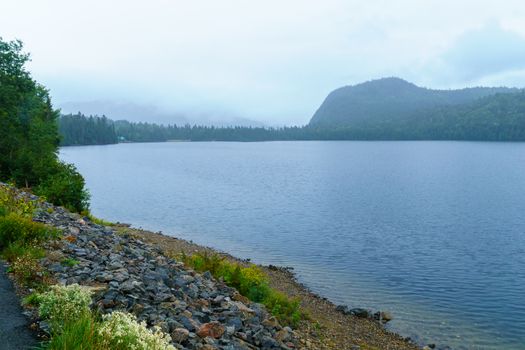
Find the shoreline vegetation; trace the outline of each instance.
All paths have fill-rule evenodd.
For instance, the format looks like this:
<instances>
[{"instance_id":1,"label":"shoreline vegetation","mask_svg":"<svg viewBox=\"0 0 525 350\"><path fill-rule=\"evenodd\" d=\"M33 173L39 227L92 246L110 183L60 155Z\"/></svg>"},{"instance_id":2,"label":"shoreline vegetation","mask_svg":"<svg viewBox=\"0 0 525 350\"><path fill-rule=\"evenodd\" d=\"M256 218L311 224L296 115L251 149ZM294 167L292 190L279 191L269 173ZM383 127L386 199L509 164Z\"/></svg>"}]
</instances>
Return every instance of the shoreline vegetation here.
<instances>
[{"instance_id":1,"label":"shoreline vegetation","mask_svg":"<svg viewBox=\"0 0 525 350\"><path fill-rule=\"evenodd\" d=\"M272 266L257 266L224 253L170 236L134 228L68 212L28 193L0 183L1 202L0 233L2 256L9 264L9 270L24 296L24 303L33 314L34 324L49 341L43 346L52 349L79 349L83 341L93 345L85 348L102 349L116 339L102 335L93 338L89 330L131 325L155 342L161 343L164 338L168 343L151 349L169 349L168 344L196 349L203 340L208 349L228 349L225 342L244 344L246 349L256 348L269 349L418 349L416 345L396 334L387 331L378 320L344 313L329 301L312 293L297 281L289 270ZM144 263L155 272L160 268L174 274L171 280L175 289L167 289L149 296L147 274L134 274L133 266ZM252 330L261 329L264 335L259 338L247 336ZM236 289L225 286L236 279L241 281ZM216 299L229 301L217 308ZM265 292L274 305L259 296ZM249 317L260 310L259 321ZM159 293L173 296L154 300ZM24 233L16 236L5 233L17 231ZM66 316L72 313L76 315L75 322ZM166 311L166 300L170 300L170 312ZM263 306L252 301L258 298L267 308ZM230 274L216 272L230 268ZM167 313L173 318L159 318ZM214 286L209 289L202 287L209 284ZM115 313L115 320L108 316Z\"/></svg>"}]
</instances>

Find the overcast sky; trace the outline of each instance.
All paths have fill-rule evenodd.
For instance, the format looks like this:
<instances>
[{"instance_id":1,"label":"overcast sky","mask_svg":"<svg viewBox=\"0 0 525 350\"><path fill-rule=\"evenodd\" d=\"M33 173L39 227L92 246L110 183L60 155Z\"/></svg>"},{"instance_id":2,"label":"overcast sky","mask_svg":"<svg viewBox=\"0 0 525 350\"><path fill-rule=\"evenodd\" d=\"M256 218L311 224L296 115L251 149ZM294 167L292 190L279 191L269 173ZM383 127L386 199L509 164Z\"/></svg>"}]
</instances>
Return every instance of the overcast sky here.
<instances>
[{"instance_id":1,"label":"overcast sky","mask_svg":"<svg viewBox=\"0 0 525 350\"><path fill-rule=\"evenodd\" d=\"M29 67L35 78L50 89L56 106L66 110L84 106L93 114L97 106L120 105L132 110L134 105L145 114L153 110L166 117L172 114L211 115L217 118L240 117L261 121L270 125L305 124L329 92L338 87L386 76L398 76L423 86L439 88L450 88L479 85L503 85L523 87L525 83L525 5L523 0L399 0L393 1L353 0L243 0L235 1L213 0L83 0L0 0L0 35L5 39L21 39L33 58Z\"/></svg>"}]
</instances>

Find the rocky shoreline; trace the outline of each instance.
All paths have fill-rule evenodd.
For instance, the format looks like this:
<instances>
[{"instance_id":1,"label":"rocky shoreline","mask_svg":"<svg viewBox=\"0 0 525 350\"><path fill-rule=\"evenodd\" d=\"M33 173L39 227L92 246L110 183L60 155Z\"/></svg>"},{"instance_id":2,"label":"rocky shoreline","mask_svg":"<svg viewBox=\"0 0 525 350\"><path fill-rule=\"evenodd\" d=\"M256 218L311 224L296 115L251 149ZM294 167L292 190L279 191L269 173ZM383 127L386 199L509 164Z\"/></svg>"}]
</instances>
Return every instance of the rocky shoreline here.
<instances>
[{"instance_id":1,"label":"rocky shoreline","mask_svg":"<svg viewBox=\"0 0 525 350\"><path fill-rule=\"evenodd\" d=\"M95 292L94 305L102 315L119 310L131 312L150 326L157 326L171 336L174 346L179 349L222 349L226 350L253 349L417 349L418 347L400 336L385 330L381 323L370 317L361 318L335 305L311 292L297 281L288 269L273 266L261 267L269 277L271 287L300 300L301 306L309 316L294 329L280 324L262 305L251 302L234 289L215 279L207 272L200 274L190 269L171 257L176 253L216 252L212 249L158 233L134 229L126 225L106 226L98 225L87 218L41 201L35 196L25 193L25 197L39 204L34 220L62 230L62 239L47 242L45 246L47 253L39 262L50 274L51 278L58 284L78 284L88 286ZM36 323L45 332L48 328L47 322L38 320L37 315L33 312ZM219 253L237 262L249 264L232 256Z\"/></svg>"},{"instance_id":2,"label":"rocky shoreline","mask_svg":"<svg viewBox=\"0 0 525 350\"><path fill-rule=\"evenodd\" d=\"M379 322L373 314L366 309L366 316L362 314L358 316L350 313L346 306L337 306L325 298L314 293L306 286L297 280L291 267L270 266L259 266L269 277L271 287L276 289L292 297L298 297L301 301L301 307L310 315L311 320L304 322L295 330L303 344L309 343L306 348L327 350L338 349L420 349L420 347L403 337L384 328L384 322ZM219 254L229 260L243 264L250 264L251 262L237 258L229 254L182 239L166 235L160 232L153 232L141 229L136 229L125 224L117 226L117 230L134 235L149 243L158 247L167 254L184 252L188 254L197 253ZM383 313L384 316L391 317Z\"/></svg>"}]
</instances>

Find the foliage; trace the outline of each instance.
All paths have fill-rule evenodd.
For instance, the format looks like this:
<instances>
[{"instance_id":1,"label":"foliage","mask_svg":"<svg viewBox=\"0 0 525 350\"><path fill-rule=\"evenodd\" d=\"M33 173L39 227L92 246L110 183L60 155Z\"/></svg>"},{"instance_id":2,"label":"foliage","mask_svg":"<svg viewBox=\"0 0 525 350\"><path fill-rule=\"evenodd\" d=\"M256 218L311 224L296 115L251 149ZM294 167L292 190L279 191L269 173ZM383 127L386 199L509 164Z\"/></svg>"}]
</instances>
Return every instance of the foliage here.
<instances>
[{"instance_id":1,"label":"foliage","mask_svg":"<svg viewBox=\"0 0 525 350\"><path fill-rule=\"evenodd\" d=\"M209 255L207 252L190 255L181 254L181 258L184 263L198 271L202 272L209 271L214 277L223 279L226 284L235 288L243 295L255 302L261 303L265 305L271 313L284 323L295 326L303 316L298 299L290 299L284 294L273 289L269 285L268 278L264 272L256 266L252 265L245 267L237 263L233 263L216 254Z\"/></svg>"},{"instance_id":2,"label":"foliage","mask_svg":"<svg viewBox=\"0 0 525 350\"><path fill-rule=\"evenodd\" d=\"M14 275L18 282L24 285L32 287L38 286L43 283L46 276L45 272L40 265L35 257L28 254L23 254L13 259L11 265L10 270Z\"/></svg>"},{"instance_id":3,"label":"foliage","mask_svg":"<svg viewBox=\"0 0 525 350\"><path fill-rule=\"evenodd\" d=\"M64 258L61 262L62 265L70 267L77 266L75 265L79 264L79 261L73 258Z\"/></svg>"},{"instance_id":4,"label":"foliage","mask_svg":"<svg viewBox=\"0 0 525 350\"><path fill-rule=\"evenodd\" d=\"M49 319L52 325L53 331L60 330L62 326L78 318L84 314L90 312L91 296L92 293L86 288L82 287L77 284L74 284L66 286L55 285L50 287L50 290L42 294L39 298L39 313L42 318Z\"/></svg>"},{"instance_id":5,"label":"foliage","mask_svg":"<svg viewBox=\"0 0 525 350\"><path fill-rule=\"evenodd\" d=\"M120 350L130 349L145 350L176 350L170 345L171 337L158 329L148 329L145 322L139 323L133 315L122 312L116 312L103 316L101 321L90 309L91 299L91 292L85 287L75 284L67 286L53 285L47 292L40 294L33 294L25 300L26 304L39 305L39 316L50 321L52 328L52 339L44 345L44 349L73 349L84 350L88 349L97 350L111 349Z\"/></svg>"},{"instance_id":6,"label":"foliage","mask_svg":"<svg viewBox=\"0 0 525 350\"><path fill-rule=\"evenodd\" d=\"M65 146L78 145L94 145L113 144L118 142L118 141L113 122L108 119L104 116L100 117L96 116L90 116L88 117L80 113L75 115L71 114L67 115L62 115L59 120L59 130L62 137L61 141L61 145Z\"/></svg>"},{"instance_id":7,"label":"foliage","mask_svg":"<svg viewBox=\"0 0 525 350\"><path fill-rule=\"evenodd\" d=\"M2 258L9 262L13 262L16 258L21 256L26 255L32 258L37 259L43 258L45 255L45 251L40 247L34 243L27 243L19 241L16 241L9 244L1 253Z\"/></svg>"},{"instance_id":8,"label":"foliage","mask_svg":"<svg viewBox=\"0 0 525 350\"><path fill-rule=\"evenodd\" d=\"M102 338L98 331L100 324L90 312L85 312L69 322L64 324L60 331L61 332L56 332L48 343L44 344L43 349L56 350L98 350L109 349L104 347L104 343Z\"/></svg>"},{"instance_id":9,"label":"foliage","mask_svg":"<svg viewBox=\"0 0 525 350\"><path fill-rule=\"evenodd\" d=\"M90 221L96 224L103 226L114 226L115 224L111 222L107 221L103 219L98 218L92 215L88 210L83 210L85 211L81 212L82 215L87 217Z\"/></svg>"},{"instance_id":10,"label":"foliage","mask_svg":"<svg viewBox=\"0 0 525 350\"><path fill-rule=\"evenodd\" d=\"M154 350L175 350L174 346L170 345L171 340L170 336L164 333L159 328L147 329L145 321L138 322L134 315L127 313L117 311L109 314L103 315L103 321L98 333L103 337L106 348L118 350L132 349L143 350L141 349Z\"/></svg>"},{"instance_id":11,"label":"foliage","mask_svg":"<svg viewBox=\"0 0 525 350\"><path fill-rule=\"evenodd\" d=\"M84 312L74 319L69 320L61 327L59 331L54 333L50 341L43 348L53 350L104 350L108 349L117 350L176 350L170 343L171 339L169 335L165 334L158 329L154 330L147 329L144 322L139 323L133 315L119 311L104 315L102 321L89 312Z\"/></svg>"},{"instance_id":12,"label":"foliage","mask_svg":"<svg viewBox=\"0 0 525 350\"><path fill-rule=\"evenodd\" d=\"M16 189L12 186L0 185L0 216L4 216L8 213L14 213L23 216L27 217L31 217L35 209L35 203L19 195Z\"/></svg>"},{"instance_id":13,"label":"foliage","mask_svg":"<svg viewBox=\"0 0 525 350\"><path fill-rule=\"evenodd\" d=\"M23 296L22 303L23 305L28 306L38 306L38 305L40 301L40 293L36 292L32 292L32 293L24 297Z\"/></svg>"},{"instance_id":14,"label":"foliage","mask_svg":"<svg viewBox=\"0 0 525 350\"><path fill-rule=\"evenodd\" d=\"M49 239L59 237L59 232L55 229L40 223L32 221L30 218L24 217L14 213L10 213L0 218L0 249L2 249L14 242L19 242L22 244L32 244Z\"/></svg>"},{"instance_id":15,"label":"foliage","mask_svg":"<svg viewBox=\"0 0 525 350\"><path fill-rule=\"evenodd\" d=\"M35 193L44 197L51 202L57 205L63 206L72 211L80 212L88 208L89 199L89 195L85 187L85 182L83 178L73 165L60 162L58 162L54 172L50 174L48 178L35 188Z\"/></svg>"},{"instance_id":16,"label":"foliage","mask_svg":"<svg viewBox=\"0 0 525 350\"><path fill-rule=\"evenodd\" d=\"M23 47L20 41L5 42L0 37L0 180L5 181L9 180L19 187L38 187L40 193L49 194L48 199L59 205L65 205L76 210L84 209L86 202L84 184L79 174L71 168L61 163L58 159L59 134L57 121L58 111L53 109L48 91L34 80L25 68L30 56L23 52ZM73 187L67 191L63 191L66 183ZM64 178L73 177L69 183ZM47 185L53 187L46 190Z\"/></svg>"}]
</instances>

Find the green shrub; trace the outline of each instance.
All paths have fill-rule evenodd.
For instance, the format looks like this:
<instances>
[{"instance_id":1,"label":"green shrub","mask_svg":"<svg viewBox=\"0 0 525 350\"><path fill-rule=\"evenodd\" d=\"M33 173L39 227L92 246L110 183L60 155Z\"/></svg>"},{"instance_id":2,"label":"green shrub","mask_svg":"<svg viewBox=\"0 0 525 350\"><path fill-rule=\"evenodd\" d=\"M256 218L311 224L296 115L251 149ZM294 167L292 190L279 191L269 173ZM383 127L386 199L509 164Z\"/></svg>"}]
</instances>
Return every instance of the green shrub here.
<instances>
[{"instance_id":1,"label":"green shrub","mask_svg":"<svg viewBox=\"0 0 525 350\"><path fill-rule=\"evenodd\" d=\"M67 324L85 314L90 312L91 297L91 293L88 289L77 284L66 286L55 285L50 287L50 290L40 296L39 314L42 318L49 319L53 331L61 331L63 325Z\"/></svg>"},{"instance_id":2,"label":"green shrub","mask_svg":"<svg viewBox=\"0 0 525 350\"><path fill-rule=\"evenodd\" d=\"M26 244L40 242L49 239L58 237L59 233L58 231L41 223L33 222L30 218L24 217L15 213L9 213L9 214L0 218L0 249L2 249L14 242L20 242Z\"/></svg>"},{"instance_id":3,"label":"green shrub","mask_svg":"<svg viewBox=\"0 0 525 350\"><path fill-rule=\"evenodd\" d=\"M42 284L46 275L44 271L38 262L38 260L31 256L27 254L16 257L12 262L9 271L13 273L17 281L22 284L29 287L36 287Z\"/></svg>"},{"instance_id":4,"label":"green shrub","mask_svg":"<svg viewBox=\"0 0 525 350\"><path fill-rule=\"evenodd\" d=\"M45 257L45 250L35 245L29 244L25 244L21 242L16 241L11 243L5 248L3 250L1 254L2 258L10 262L14 261L18 257L26 255L35 259L39 259Z\"/></svg>"},{"instance_id":5,"label":"green shrub","mask_svg":"<svg viewBox=\"0 0 525 350\"><path fill-rule=\"evenodd\" d=\"M216 254L209 255L206 252L202 254L199 253L188 256L183 252L181 255L181 259L185 264L194 269L201 272L209 271L214 277L223 279L226 284L237 289L239 293L255 302L261 303L267 307L267 309L283 323L294 326L298 323L303 316L300 307L298 299L290 299L284 294L273 289L269 286L268 277L261 269L254 265L244 267L237 263L233 263L228 261Z\"/></svg>"},{"instance_id":6,"label":"green shrub","mask_svg":"<svg viewBox=\"0 0 525 350\"><path fill-rule=\"evenodd\" d=\"M31 217L35 209L35 203L20 196L15 188L8 186L0 185L0 216L4 216L10 213L15 213L22 216L27 217Z\"/></svg>"},{"instance_id":7,"label":"green shrub","mask_svg":"<svg viewBox=\"0 0 525 350\"><path fill-rule=\"evenodd\" d=\"M49 201L57 205L62 206L72 211L81 212L88 209L89 203L89 194L85 188L85 182L83 178L73 165L60 162L57 164L54 172L35 188L35 193L46 198Z\"/></svg>"}]
</instances>

